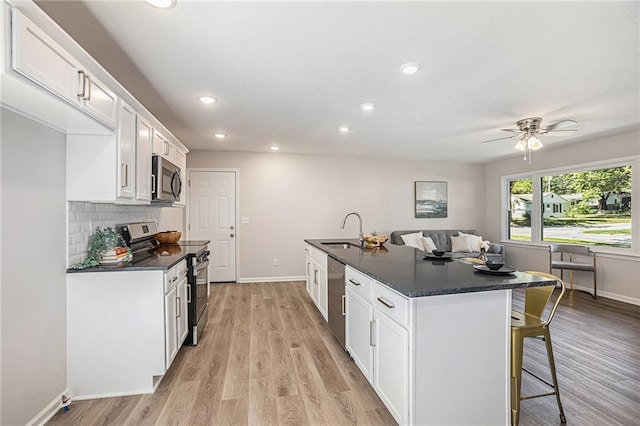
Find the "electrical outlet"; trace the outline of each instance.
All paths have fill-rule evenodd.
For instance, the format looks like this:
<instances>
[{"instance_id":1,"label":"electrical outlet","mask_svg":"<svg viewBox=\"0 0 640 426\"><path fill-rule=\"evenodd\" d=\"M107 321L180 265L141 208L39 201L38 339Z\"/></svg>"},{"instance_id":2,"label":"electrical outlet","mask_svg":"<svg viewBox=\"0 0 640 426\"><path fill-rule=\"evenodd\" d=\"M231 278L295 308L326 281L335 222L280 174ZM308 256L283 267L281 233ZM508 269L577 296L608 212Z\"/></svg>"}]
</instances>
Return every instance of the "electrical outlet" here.
<instances>
[{"instance_id":1,"label":"electrical outlet","mask_svg":"<svg viewBox=\"0 0 640 426\"><path fill-rule=\"evenodd\" d=\"M273 266L279 266L279 259L277 258L273 258Z\"/></svg>"},{"instance_id":2,"label":"electrical outlet","mask_svg":"<svg viewBox=\"0 0 640 426\"><path fill-rule=\"evenodd\" d=\"M241 219L241 223L244 224L249 224L249 217L242 217Z\"/></svg>"}]
</instances>

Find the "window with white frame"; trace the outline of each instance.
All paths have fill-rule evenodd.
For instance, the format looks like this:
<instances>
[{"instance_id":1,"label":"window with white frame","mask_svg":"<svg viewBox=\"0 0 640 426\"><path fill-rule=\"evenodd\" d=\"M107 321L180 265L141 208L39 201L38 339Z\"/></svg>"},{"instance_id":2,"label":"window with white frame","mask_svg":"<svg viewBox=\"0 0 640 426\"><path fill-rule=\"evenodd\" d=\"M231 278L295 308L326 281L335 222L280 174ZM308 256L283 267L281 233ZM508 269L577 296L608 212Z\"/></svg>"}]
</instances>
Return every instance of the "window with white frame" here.
<instances>
[{"instance_id":1,"label":"window with white frame","mask_svg":"<svg viewBox=\"0 0 640 426\"><path fill-rule=\"evenodd\" d=\"M532 173L530 175L504 178L507 190L507 211L506 236L508 240L553 243L583 244L587 245L628 249L632 248L632 160L604 166L594 166L560 171Z\"/></svg>"}]
</instances>

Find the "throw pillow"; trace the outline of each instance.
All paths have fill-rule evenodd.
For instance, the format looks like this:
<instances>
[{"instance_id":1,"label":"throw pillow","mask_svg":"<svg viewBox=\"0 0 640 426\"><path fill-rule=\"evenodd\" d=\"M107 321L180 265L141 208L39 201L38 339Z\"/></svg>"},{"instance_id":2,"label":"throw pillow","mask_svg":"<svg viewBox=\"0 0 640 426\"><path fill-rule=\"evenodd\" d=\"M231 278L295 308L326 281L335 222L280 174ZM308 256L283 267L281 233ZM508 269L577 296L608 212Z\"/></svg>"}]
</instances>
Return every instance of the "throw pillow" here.
<instances>
[{"instance_id":1,"label":"throw pillow","mask_svg":"<svg viewBox=\"0 0 640 426\"><path fill-rule=\"evenodd\" d=\"M422 251L424 251L424 247L421 240L423 236L422 232L418 232L416 233L400 235L405 245L416 248Z\"/></svg>"},{"instance_id":2,"label":"throw pillow","mask_svg":"<svg viewBox=\"0 0 640 426\"><path fill-rule=\"evenodd\" d=\"M458 232L458 236L468 236L470 240L471 253L472 252L480 252L480 244L481 244L483 240L482 236L478 236L473 234L468 234L460 232Z\"/></svg>"},{"instance_id":3,"label":"throw pillow","mask_svg":"<svg viewBox=\"0 0 640 426\"><path fill-rule=\"evenodd\" d=\"M431 254L433 250L437 250L437 248L433 241L431 237L422 237L421 240L423 246L425 251Z\"/></svg>"},{"instance_id":4,"label":"throw pillow","mask_svg":"<svg viewBox=\"0 0 640 426\"><path fill-rule=\"evenodd\" d=\"M452 252L456 253L457 252L462 252L467 253L472 252L470 244L470 239L468 235L464 236L457 236L459 237L452 236L451 239L452 248Z\"/></svg>"}]
</instances>

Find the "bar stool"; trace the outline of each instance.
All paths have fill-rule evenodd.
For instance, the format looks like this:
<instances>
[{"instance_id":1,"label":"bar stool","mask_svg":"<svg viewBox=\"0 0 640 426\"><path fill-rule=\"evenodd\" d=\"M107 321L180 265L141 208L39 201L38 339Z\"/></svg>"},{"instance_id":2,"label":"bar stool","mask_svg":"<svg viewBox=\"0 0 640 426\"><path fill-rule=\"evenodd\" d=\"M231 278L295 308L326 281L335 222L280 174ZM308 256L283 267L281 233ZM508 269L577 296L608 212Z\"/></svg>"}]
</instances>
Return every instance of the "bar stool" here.
<instances>
[{"instance_id":1,"label":"bar stool","mask_svg":"<svg viewBox=\"0 0 640 426\"><path fill-rule=\"evenodd\" d=\"M567 423L561 402L559 391L549 327L565 290L565 285L562 280L550 274L533 271L526 271L525 273L553 279L560 285L561 291L555 302L547 319L543 321L542 316L556 286L554 285L527 288L525 292L525 306L524 313L512 310L511 317L511 419L512 425L517 426L519 421L520 405L522 400L546 396L555 395L562 423ZM523 356L524 340L528 337L542 337L545 342L552 380L553 384L548 382L523 368ZM521 395L521 382L523 370L552 388L553 392L523 397Z\"/></svg>"},{"instance_id":2,"label":"bar stool","mask_svg":"<svg viewBox=\"0 0 640 426\"><path fill-rule=\"evenodd\" d=\"M597 298L596 289L596 257L595 252L591 251L589 246L568 244L551 244L549 247L549 274L554 269L560 269L561 274L560 278L564 280L563 273L564 270L570 270L570 289L573 290L573 270L593 272L593 283L594 287L592 296L595 300ZM592 257L591 262L581 261L574 260L574 255ZM560 253L560 259L554 258L554 253Z\"/></svg>"}]
</instances>

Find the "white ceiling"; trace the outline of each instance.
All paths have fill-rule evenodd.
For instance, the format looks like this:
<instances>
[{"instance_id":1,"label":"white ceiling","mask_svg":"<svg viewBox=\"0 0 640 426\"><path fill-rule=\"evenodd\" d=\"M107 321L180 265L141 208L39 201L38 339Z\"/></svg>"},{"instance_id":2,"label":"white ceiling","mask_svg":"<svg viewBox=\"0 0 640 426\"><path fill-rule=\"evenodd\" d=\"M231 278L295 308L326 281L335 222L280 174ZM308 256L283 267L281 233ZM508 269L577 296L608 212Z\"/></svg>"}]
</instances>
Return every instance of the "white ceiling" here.
<instances>
[{"instance_id":1,"label":"white ceiling","mask_svg":"<svg viewBox=\"0 0 640 426\"><path fill-rule=\"evenodd\" d=\"M640 119L640 49L639 2L212 2L177 0L177 5L168 11L154 8L141 1L91 1L84 4L140 70L185 127L169 128L190 150L213 150L268 152L270 144L279 144L285 153L359 155L483 163L509 155L519 155L513 148L515 139L481 145L484 140L510 135L499 129L514 126L518 119L534 116L544 117L543 126L565 119L577 119L579 131L570 136L541 138L547 147L639 128ZM400 73L401 64L419 62L421 71L410 76ZM220 102L206 106L197 100L204 95L216 97ZM363 112L358 106L365 101L377 104L375 111ZM216 131L229 134L223 142L212 137ZM353 128L347 135L337 131L341 124ZM154 114L154 104L145 106Z\"/></svg>"}]
</instances>

